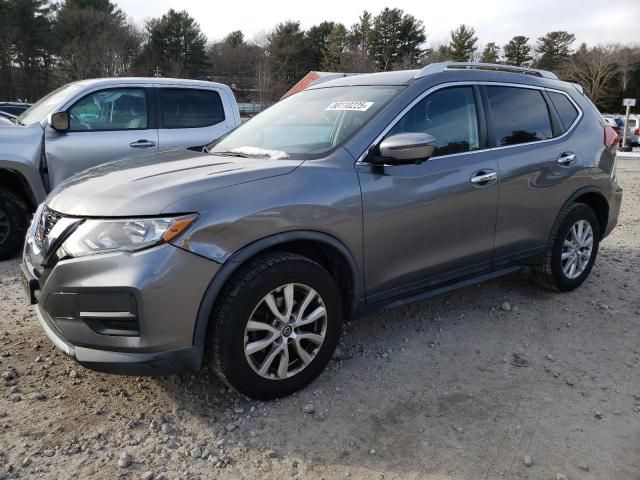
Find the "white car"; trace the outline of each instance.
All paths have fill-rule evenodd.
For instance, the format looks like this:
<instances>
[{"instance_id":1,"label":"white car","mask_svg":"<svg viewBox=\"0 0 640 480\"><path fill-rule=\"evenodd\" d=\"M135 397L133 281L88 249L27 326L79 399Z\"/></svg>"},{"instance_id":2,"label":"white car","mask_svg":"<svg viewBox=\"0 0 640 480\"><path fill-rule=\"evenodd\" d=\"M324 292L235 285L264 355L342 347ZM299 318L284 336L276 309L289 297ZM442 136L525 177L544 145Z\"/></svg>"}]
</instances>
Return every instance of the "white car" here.
<instances>
[{"instance_id":1,"label":"white car","mask_svg":"<svg viewBox=\"0 0 640 480\"><path fill-rule=\"evenodd\" d=\"M640 146L640 116L634 115L629 117L627 128L627 146L635 147Z\"/></svg>"}]
</instances>

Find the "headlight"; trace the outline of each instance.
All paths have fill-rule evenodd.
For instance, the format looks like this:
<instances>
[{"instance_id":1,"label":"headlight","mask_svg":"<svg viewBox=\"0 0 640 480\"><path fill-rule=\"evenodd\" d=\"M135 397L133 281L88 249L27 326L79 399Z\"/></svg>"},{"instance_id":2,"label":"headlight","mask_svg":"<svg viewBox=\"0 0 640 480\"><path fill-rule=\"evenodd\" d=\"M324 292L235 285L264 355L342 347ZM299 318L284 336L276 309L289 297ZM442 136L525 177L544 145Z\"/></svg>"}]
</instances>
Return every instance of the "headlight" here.
<instances>
[{"instance_id":1,"label":"headlight","mask_svg":"<svg viewBox=\"0 0 640 480\"><path fill-rule=\"evenodd\" d=\"M102 253L114 251L126 251L131 252L147 248L162 243L167 242L176 237L188 228L196 219L198 215L189 215L187 216L175 217L105 220L85 220L78 227L64 242L58 253L58 257L78 257L98 253Z\"/></svg>"}]
</instances>

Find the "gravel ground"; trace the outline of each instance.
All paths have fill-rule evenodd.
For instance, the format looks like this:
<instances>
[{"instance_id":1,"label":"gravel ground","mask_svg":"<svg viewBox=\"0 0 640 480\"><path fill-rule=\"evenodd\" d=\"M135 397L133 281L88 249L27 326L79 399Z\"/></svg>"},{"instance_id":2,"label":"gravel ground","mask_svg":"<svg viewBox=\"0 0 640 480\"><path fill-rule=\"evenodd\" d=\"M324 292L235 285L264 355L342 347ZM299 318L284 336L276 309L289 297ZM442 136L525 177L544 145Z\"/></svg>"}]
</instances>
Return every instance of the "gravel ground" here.
<instances>
[{"instance_id":1,"label":"gravel ground","mask_svg":"<svg viewBox=\"0 0 640 480\"><path fill-rule=\"evenodd\" d=\"M604 241L596 267L587 283L571 294L554 294L535 287L526 271L404 308L383 312L348 324L338 352L326 372L306 390L280 401L264 403L247 400L225 389L207 370L194 377L140 378L105 375L85 370L55 350L38 325L32 308L27 307L18 278L19 260L0 262L0 368L4 390L0 400L0 478L261 479L303 478L406 479L449 480L502 478L513 479L640 479L640 177L640 160L621 161L618 169L626 192L619 227Z\"/></svg>"}]
</instances>

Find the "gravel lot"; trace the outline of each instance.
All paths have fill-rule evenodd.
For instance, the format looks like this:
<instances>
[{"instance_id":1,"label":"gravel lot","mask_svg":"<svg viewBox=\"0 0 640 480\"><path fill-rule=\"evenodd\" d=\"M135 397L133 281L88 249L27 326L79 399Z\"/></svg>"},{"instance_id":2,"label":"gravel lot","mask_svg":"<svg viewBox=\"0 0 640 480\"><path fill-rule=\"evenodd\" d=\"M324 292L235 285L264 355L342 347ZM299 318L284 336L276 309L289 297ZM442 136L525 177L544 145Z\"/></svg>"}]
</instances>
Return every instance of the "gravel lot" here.
<instances>
[{"instance_id":1,"label":"gravel lot","mask_svg":"<svg viewBox=\"0 0 640 480\"><path fill-rule=\"evenodd\" d=\"M380 313L348 324L339 349L327 372L303 392L275 403L251 402L225 389L207 370L194 377L142 378L112 376L89 372L57 352L46 338L24 296L18 279L19 259L0 263L0 370L3 374L0 404L0 478L193 478L246 479L319 478L460 480L465 479L640 479L640 159L621 161L618 168L626 194L619 226L602 245L599 259L587 284L571 294L554 294L535 287L526 271L404 308Z\"/></svg>"}]
</instances>

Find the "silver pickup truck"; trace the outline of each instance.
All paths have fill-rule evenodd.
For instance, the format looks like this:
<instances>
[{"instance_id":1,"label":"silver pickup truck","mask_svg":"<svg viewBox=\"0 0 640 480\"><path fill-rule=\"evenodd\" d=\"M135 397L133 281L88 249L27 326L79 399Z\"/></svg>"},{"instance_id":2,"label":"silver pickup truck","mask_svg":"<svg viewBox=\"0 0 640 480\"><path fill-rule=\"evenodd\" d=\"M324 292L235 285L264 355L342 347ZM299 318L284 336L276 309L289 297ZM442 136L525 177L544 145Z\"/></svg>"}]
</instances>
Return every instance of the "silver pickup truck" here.
<instances>
[{"instance_id":1,"label":"silver pickup truck","mask_svg":"<svg viewBox=\"0 0 640 480\"><path fill-rule=\"evenodd\" d=\"M178 148L200 148L225 134L240 124L240 116L233 92L227 85L204 81L154 78L112 78L86 80L68 84L50 93L14 120L0 122L0 260L13 256L22 244L32 211L43 201L48 192L67 178L87 168L113 160L138 154Z\"/></svg>"}]
</instances>

